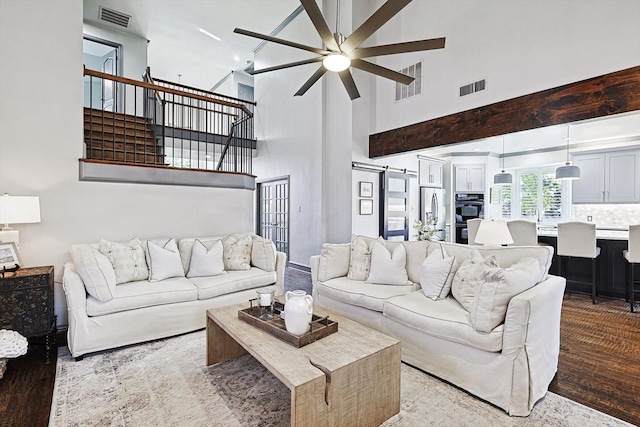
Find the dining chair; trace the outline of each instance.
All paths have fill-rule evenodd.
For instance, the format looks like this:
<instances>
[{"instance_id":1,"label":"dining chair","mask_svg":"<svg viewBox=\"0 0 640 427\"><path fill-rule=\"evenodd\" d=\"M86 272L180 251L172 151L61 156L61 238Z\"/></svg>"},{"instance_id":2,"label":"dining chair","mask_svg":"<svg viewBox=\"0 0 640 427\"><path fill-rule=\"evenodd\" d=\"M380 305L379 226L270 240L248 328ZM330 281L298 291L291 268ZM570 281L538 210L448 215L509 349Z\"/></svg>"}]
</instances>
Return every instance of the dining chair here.
<instances>
[{"instance_id":1,"label":"dining chair","mask_svg":"<svg viewBox=\"0 0 640 427\"><path fill-rule=\"evenodd\" d=\"M589 283L591 287L592 304L596 304L597 290L599 279L599 272L598 257L600 254L600 249L597 245L596 236L596 225L593 223L575 221L571 222L558 223L557 234L557 253L560 263L560 275L566 278L566 262L568 258L584 258L591 259L591 282L584 282L576 280L570 280L576 283Z\"/></svg>"},{"instance_id":2,"label":"dining chair","mask_svg":"<svg viewBox=\"0 0 640 427\"><path fill-rule=\"evenodd\" d=\"M636 285L640 284L640 279L635 279L634 272L634 268L635 264L640 264L640 224L635 225L630 225L629 228L628 249L623 251L623 255L628 263L627 269L626 286L627 298L630 304L630 311L634 313L635 309L636 294L640 294L640 288L636 289Z\"/></svg>"},{"instance_id":3,"label":"dining chair","mask_svg":"<svg viewBox=\"0 0 640 427\"><path fill-rule=\"evenodd\" d=\"M468 220L467 220L468 242L469 245L477 245L479 244L475 242L475 238L481 222L482 222L482 219L476 218Z\"/></svg>"},{"instance_id":4,"label":"dining chair","mask_svg":"<svg viewBox=\"0 0 640 427\"><path fill-rule=\"evenodd\" d=\"M506 222L514 243L509 246L534 246L538 245L537 226L535 222L524 220L512 220Z\"/></svg>"}]
</instances>

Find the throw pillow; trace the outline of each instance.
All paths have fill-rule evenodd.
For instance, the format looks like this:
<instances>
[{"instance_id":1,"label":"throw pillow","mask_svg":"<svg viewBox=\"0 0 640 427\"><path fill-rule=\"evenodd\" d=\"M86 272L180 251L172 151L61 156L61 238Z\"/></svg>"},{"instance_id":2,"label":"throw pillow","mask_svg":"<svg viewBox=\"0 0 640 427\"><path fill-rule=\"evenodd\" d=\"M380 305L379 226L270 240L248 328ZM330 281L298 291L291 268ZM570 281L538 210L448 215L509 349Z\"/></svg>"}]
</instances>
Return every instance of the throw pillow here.
<instances>
[{"instance_id":1,"label":"throw pillow","mask_svg":"<svg viewBox=\"0 0 640 427\"><path fill-rule=\"evenodd\" d=\"M453 267L455 263L455 257L449 257L443 258L441 251L434 251L426 258L421 267L420 280L420 284L425 295L432 300L440 300L446 298L450 292L453 279Z\"/></svg>"},{"instance_id":2,"label":"throw pillow","mask_svg":"<svg viewBox=\"0 0 640 427\"><path fill-rule=\"evenodd\" d=\"M362 281L366 280L369 274L371 259L371 248L368 242L363 239L362 236L352 235L348 273L347 277L352 280L358 280Z\"/></svg>"},{"instance_id":3,"label":"throw pillow","mask_svg":"<svg viewBox=\"0 0 640 427\"><path fill-rule=\"evenodd\" d=\"M483 279L477 291L474 299L470 317L472 326L478 331L485 332L491 332L495 327L504 322L509 302L511 298L532 287L537 283L540 276L540 264L535 258L523 258L509 268L493 268L484 272Z\"/></svg>"},{"instance_id":4,"label":"throw pillow","mask_svg":"<svg viewBox=\"0 0 640 427\"><path fill-rule=\"evenodd\" d=\"M375 284L398 285L408 285L409 283L406 268L406 251L404 245L397 245L392 254L381 242L374 242L371 254L371 266L370 273L365 283Z\"/></svg>"},{"instance_id":5,"label":"throw pillow","mask_svg":"<svg viewBox=\"0 0 640 427\"><path fill-rule=\"evenodd\" d=\"M252 235L251 264L256 267L268 272L272 272L276 270L276 251L275 244L270 239L266 239L256 235Z\"/></svg>"},{"instance_id":6,"label":"throw pillow","mask_svg":"<svg viewBox=\"0 0 640 427\"><path fill-rule=\"evenodd\" d=\"M135 238L126 244L117 243L101 239L99 245L99 251L108 258L112 265L116 276L116 284L120 284L135 281L146 280L149 275L147 264L145 258L145 252L142 244L138 238Z\"/></svg>"},{"instance_id":7,"label":"throw pillow","mask_svg":"<svg viewBox=\"0 0 640 427\"><path fill-rule=\"evenodd\" d=\"M149 281L154 282L173 277L184 277L184 272L177 245L175 239L171 238L163 243L159 244L151 240L147 241L147 245L149 260Z\"/></svg>"},{"instance_id":8,"label":"throw pillow","mask_svg":"<svg viewBox=\"0 0 640 427\"><path fill-rule=\"evenodd\" d=\"M70 249L70 255L75 266L76 271L82 279L88 294L102 302L106 302L112 300L115 292L116 280L116 276L111 263L107 257L94 248L88 245L72 245Z\"/></svg>"},{"instance_id":9,"label":"throw pillow","mask_svg":"<svg viewBox=\"0 0 640 427\"><path fill-rule=\"evenodd\" d=\"M349 270L350 250L351 244L335 244L323 243L321 253L318 270L318 281L323 282L333 278L346 276Z\"/></svg>"},{"instance_id":10,"label":"throw pillow","mask_svg":"<svg viewBox=\"0 0 640 427\"><path fill-rule=\"evenodd\" d=\"M483 273L490 268L500 268L494 256L483 258L478 250L473 249L468 257L457 270L453 279L452 288L452 292L453 296L467 311L471 311L477 290L483 278Z\"/></svg>"},{"instance_id":11,"label":"throw pillow","mask_svg":"<svg viewBox=\"0 0 640 427\"><path fill-rule=\"evenodd\" d=\"M250 265L251 258L252 238L250 234L247 233L243 234L235 234L227 236L223 239L223 249L225 270L229 271L234 270L248 270L252 267Z\"/></svg>"},{"instance_id":12,"label":"throw pillow","mask_svg":"<svg viewBox=\"0 0 640 427\"><path fill-rule=\"evenodd\" d=\"M198 277L219 275L225 273L224 269L223 254L223 247L221 239L216 241L208 247L198 239L196 239L193 244L192 251L188 273L186 277Z\"/></svg>"}]
</instances>

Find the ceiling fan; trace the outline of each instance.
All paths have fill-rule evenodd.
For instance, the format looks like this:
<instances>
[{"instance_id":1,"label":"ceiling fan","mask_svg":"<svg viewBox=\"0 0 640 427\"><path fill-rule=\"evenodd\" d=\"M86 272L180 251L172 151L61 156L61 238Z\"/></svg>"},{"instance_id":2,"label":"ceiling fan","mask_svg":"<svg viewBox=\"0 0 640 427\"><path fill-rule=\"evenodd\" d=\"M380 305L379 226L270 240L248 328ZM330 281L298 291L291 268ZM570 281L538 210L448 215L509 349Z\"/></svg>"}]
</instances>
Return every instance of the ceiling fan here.
<instances>
[{"instance_id":1,"label":"ceiling fan","mask_svg":"<svg viewBox=\"0 0 640 427\"><path fill-rule=\"evenodd\" d=\"M377 56L411 52L445 48L445 37L439 38L359 48L361 44L384 24L406 6L412 0L389 0L384 4L349 36L345 40L339 30L339 0L337 8L336 33L332 34L330 29L315 0L300 0L301 3L321 38L326 48L321 49L274 37L236 28L234 32L240 34L280 44L315 53L320 56L308 59L251 71L252 75L318 62L323 63L294 95L301 96L328 71L337 72L352 101L360 96L349 68L349 66L408 85L412 82L415 78L361 59Z\"/></svg>"}]
</instances>

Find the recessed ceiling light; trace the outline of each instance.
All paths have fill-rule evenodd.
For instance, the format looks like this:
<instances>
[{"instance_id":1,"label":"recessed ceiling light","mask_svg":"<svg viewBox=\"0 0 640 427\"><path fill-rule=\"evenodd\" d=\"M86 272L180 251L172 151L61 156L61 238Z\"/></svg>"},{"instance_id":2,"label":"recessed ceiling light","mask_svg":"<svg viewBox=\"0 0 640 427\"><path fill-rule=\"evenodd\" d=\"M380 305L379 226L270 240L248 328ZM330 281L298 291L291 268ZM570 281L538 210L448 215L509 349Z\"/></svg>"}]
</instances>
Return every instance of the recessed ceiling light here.
<instances>
[{"instance_id":1,"label":"recessed ceiling light","mask_svg":"<svg viewBox=\"0 0 640 427\"><path fill-rule=\"evenodd\" d=\"M233 59L236 61L239 61L240 59L240 57L236 55L235 55Z\"/></svg>"},{"instance_id":2,"label":"recessed ceiling light","mask_svg":"<svg viewBox=\"0 0 640 427\"><path fill-rule=\"evenodd\" d=\"M221 40L220 37L217 36L201 28L199 28L199 31L204 34L212 38L217 41L219 41Z\"/></svg>"}]
</instances>

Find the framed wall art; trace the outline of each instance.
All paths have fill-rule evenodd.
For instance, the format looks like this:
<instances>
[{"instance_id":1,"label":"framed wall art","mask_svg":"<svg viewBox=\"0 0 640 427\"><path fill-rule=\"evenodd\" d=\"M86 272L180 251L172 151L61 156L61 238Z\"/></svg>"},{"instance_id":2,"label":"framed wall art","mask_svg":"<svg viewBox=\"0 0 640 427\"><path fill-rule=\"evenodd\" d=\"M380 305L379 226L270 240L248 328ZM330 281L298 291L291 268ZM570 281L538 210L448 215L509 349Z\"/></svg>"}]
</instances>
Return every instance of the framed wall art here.
<instances>
[{"instance_id":1,"label":"framed wall art","mask_svg":"<svg viewBox=\"0 0 640 427\"><path fill-rule=\"evenodd\" d=\"M362 199L358 202L360 203L359 210L359 214L362 215L372 215L373 213L373 200L369 199Z\"/></svg>"},{"instance_id":2,"label":"framed wall art","mask_svg":"<svg viewBox=\"0 0 640 427\"><path fill-rule=\"evenodd\" d=\"M359 184L359 196L362 197L372 198L373 196L373 184L372 182L360 181Z\"/></svg>"}]
</instances>

